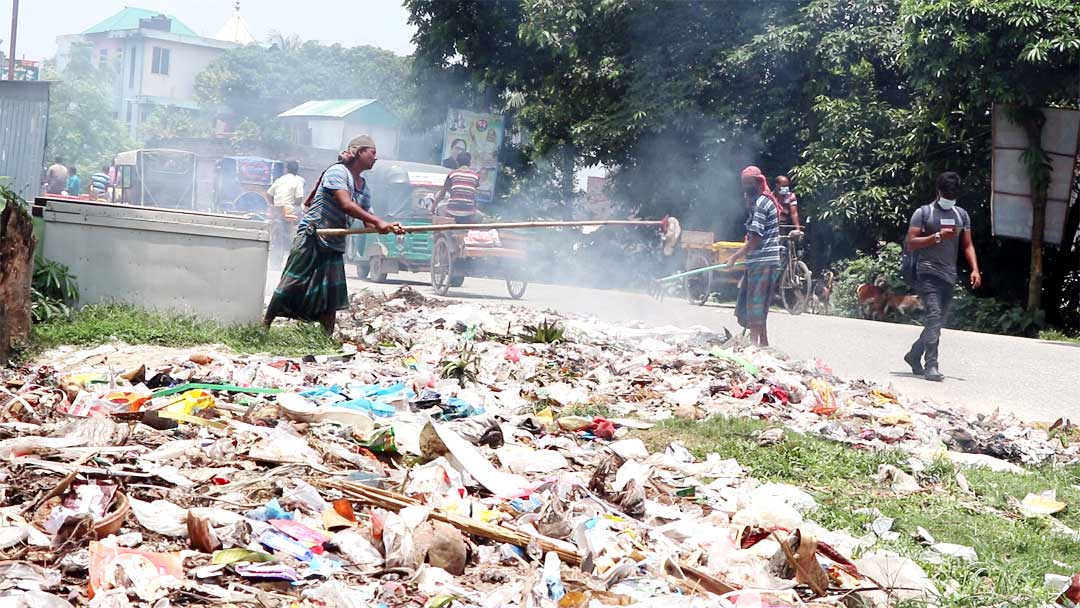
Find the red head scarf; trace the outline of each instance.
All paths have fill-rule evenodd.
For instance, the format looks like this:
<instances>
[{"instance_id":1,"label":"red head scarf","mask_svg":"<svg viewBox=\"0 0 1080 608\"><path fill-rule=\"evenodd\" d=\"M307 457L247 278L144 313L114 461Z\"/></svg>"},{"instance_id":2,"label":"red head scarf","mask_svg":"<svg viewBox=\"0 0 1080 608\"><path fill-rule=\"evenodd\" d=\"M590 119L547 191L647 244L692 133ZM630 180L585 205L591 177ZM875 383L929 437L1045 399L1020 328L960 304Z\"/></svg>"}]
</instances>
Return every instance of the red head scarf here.
<instances>
[{"instance_id":1,"label":"red head scarf","mask_svg":"<svg viewBox=\"0 0 1080 608\"><path fill-rule=\"evenodd\" d=\"M778 200L771 190L768 184L765 176L757 166L748 166L742 170L741 175L742 178L749 177L753 178L758 182L763 194L773 201L779 213L780 208Z\"/></svg>"}]
</instances>

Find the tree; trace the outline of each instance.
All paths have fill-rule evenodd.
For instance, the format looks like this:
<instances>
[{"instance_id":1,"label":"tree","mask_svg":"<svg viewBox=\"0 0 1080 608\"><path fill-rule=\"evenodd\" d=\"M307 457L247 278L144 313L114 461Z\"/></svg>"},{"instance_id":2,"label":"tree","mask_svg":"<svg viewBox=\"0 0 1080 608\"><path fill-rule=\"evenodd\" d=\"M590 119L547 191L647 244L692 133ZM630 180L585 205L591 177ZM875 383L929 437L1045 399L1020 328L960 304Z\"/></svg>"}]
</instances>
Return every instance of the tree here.
<instances>
[{"instance_id":1,"label":"tree","mask_svg":"<svg viewBox=\"0 0 1080 608\"><path fill-rule=\"evenodd\" d=\"M911 213L934 196L933 176L952 169L965 176L964 206L972 212L980 256L1003 278L1017 271L1015 244L992 239L989 224L991 102L1033 107L1075 98L1080 4L1069 0L819 0L657 3L634 0L528 0L490 3L432 0L407 0L418 46L413 68L421 91L445 87L446 95L419 95L421 116L440 118L448 99L508 111L528 127L534 146L527 151L532 162L573 154L578 164L602 162L614 168L615 191L642 215L676 214L687 227L710 226L734 237L744 212L739 203L737 171L747 164L759 164L768 175L793 173L804 212L819 224L834 228L841 253L871 250L881 241L901 240ZM1038 150L1028 153L1035 167L1046 167ZM989 289L1009 290L1003 280Z\"/></svg>"},{"instance_id":2,"label":"tree","mask_svg":"<svg viewBox=\"0 0 1080 608\"><path fill-rule=\"evenodd\" d=\"M276 128L276 115L303 102L316 99L359 98L377 98L400 117L409 116L413 102L412 83L409 77L409 60L382 49L366 46L347 48L340 45L327 46L311 41L301 44L295 36L286 37L277 32L277 42L269 48L252 45L226 51L197 76L196 86L199 97L206 108L227 108L239 122L247 121L260 126L260 136L273 136Z\"/></svg>"},{"instance_id":3,"label":"tree","mask_svg":"<svg viewBox=\"0 0 1080 608\"><path fill-rule=\"evenodd\" d=\"M208 137L213 134L213 129L205 113L188 109L169 106L156 108L142 124L140 130L144 141L150 143L168 139Z\"/></svg>"},{"instance_id":4,"label":"tree","mask_svg":"<svg viewBox=\"0 0 1080 608\"><path fill-rule=\"evenodd\" d=\"M925 94L935 119L944 121L957 112L965 113L968 107L985 114L993 103L1005 104L1014 121L1023 126L1028 135L1029 147L1024 156L1031 182L1033 218L1029 280L1027 296L1028 311L1033 312L1041 307L1043 271L1043 234L1045 227L1046 195L1052 168L1040 145L1044 118L1039 107L1077 99L1077 75L1080 71L1080 4L1072 0L985 0L977 3L957 2L953 0L903 0L903 15L906 26L905 54L913 83Z\"/></svg>"},{"instance_id":5,"label":"tree","mask_svg":"<svg viewBox=\"0 0 1080 608\"><path fill-rule=\"evenodd\" d=\"M91 59L89 45L73 45L67 65L58 73L54 65L46 66L46 78L57 81L50 88L47 158L50 160L59 156L78 168L95 170L105 164L109 164L116 153L135 147L121 123L114 118L112 105L103 82L112 82L108 68L95 66Z\"/></svg>"}]
</instances>

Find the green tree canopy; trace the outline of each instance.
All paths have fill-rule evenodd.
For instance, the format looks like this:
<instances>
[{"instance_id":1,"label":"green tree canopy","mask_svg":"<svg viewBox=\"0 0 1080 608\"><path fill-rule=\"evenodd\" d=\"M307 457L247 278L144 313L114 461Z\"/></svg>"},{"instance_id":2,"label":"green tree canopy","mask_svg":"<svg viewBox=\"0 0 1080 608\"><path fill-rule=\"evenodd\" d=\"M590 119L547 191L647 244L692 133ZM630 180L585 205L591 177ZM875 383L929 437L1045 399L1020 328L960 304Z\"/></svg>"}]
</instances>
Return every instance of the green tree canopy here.
<instances>
[{"instance_id":1,"label":"green tree canopy","mask_svg":"<svg viewBox=\"0 0 1080 608\"><path fill-rule=\"evenodd\" d=\"M50 88L50 102L47 138L47 161L62 156L67 163L75 165L81 172L92 172L109 163L115 154L135 147L122 124L114 118L110 98L101 83L110 81L110 75L92 62L89 45L73 45L68 61L62 71L57 72L54 65L47 66L45 78L56 81Z\"/></svg>"},{"instance_id":2,"label":"green tree canopy","mask_svg":"<svg viewBox=\"0 0 1080 608\"><path fill-rule=\"evenodd\" d=\"M347 48L340 45L326 46L314 41L304 42L278 34L276 43L268 47L250 45L225 52L197 76L196 86L199 96L206 107L228 108L240 120L271 126L277 114L291 107L312 99L377 98L398 115L406 118L411 112L414 98L412 81L409 77L409 59L385 50L369 46Z\"/></svg>"}]
</instances>

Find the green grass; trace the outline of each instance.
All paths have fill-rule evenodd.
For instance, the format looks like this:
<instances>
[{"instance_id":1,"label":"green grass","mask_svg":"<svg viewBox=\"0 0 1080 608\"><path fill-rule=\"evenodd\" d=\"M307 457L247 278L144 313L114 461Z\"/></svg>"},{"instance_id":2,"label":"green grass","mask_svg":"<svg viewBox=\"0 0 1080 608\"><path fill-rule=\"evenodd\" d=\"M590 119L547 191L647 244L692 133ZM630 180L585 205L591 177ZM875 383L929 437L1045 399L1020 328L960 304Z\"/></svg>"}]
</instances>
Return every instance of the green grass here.
<instances>
[{"instance_id":1,"label":"green grass","mask_svg":"<svg viewBox=\"0 0 1080 608\"><path fill-rule=\"evenodd\" d=\"M888 549L918 561L942 591L955 581L955 590L938 604L942 606L1037 606L1051 599L1042 584L1045 573L1069 574L1080 570L1080 544L1052 532L1049 521L1020 518L1009 498L1022 499L1027 493L1056 488L1058 498L1070 506L1056 518L1073 529L1080 529L1080 467L1038 467L1025 476L974 468L959 469L947 461L934 461L917 477L928 492L898 497L869 479L881 463L895 464L906 470L907 455L898 451L871 452L858 450L827 440L786 431L784 440L776 446L758 446L755 436L769 425L763 422L745 419L710 418L704 421L668 420L638 435L654 450L663 449L670 441L678 441L700 458L711 452L736 459L753 476L762 480L789 483L809 491L819 501L819 508L807 516L831 530L846 530L857 538L865 535L874 517L856 512L863 508L877 508L884 516L895 518L894 529L902 535L896 542L879 541L871 550ZM915 541L914 532L918 526L927 529L937 541L974 546L980 560L972 564L947 557L942 564L929 563L920 557L928 549ZM963 494L956 482L956 473L962 470L975 496ZM1066 567L1055 565L1054 560L1065 563Z\"/></svg>"},{"instance_id":2,"label":"green grass","mask_svg":"<svg viewBox=\"0 0 1080 608\"><path fill-rule=\"evenodd\" d=\"M288 356L331 353L340 351L340 344L326 336L317 324L300 324L273 328L267 333L258 325L223 325L193 316L151 313L126 305L85 306L70 317L34 326L32 351L37 352L63 345L91 347L113 341L176 347L186 347L207 344L222 344L238 352L249 353L270 353Z\"/></svg>"},{"instance_id":3,"label":"green grass","mask_svg":"<svg viewBox=\"0 0 1080 608\"><path fill-rule=\"evenodd\" d=\"M1039 332L1038 338L1042 340L1075 343L1080 343L1080 335L1068 334L1056 329L1044 329Z\"/></svg>"}]
</instances>

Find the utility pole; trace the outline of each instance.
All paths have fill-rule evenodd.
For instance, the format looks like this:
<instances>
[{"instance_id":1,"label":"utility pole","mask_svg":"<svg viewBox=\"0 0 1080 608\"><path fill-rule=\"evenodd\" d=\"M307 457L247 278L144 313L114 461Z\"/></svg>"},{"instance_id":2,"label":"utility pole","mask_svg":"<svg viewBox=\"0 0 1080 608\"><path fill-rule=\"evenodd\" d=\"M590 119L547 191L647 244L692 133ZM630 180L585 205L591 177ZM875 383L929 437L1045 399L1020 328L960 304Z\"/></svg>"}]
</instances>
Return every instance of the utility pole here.
<instances>
[{"instance_id":1,"label":"utility pole","mask_svg":"<svg viewBox=\"0 0 1080 608\"><path fill-rule=\"evenodd\" d=\"M15 60L16 46L17 28L19 0L13 0L12 17L10 40L8 62L8 80L15 80Z\"/></svg>"}]
</instances>

